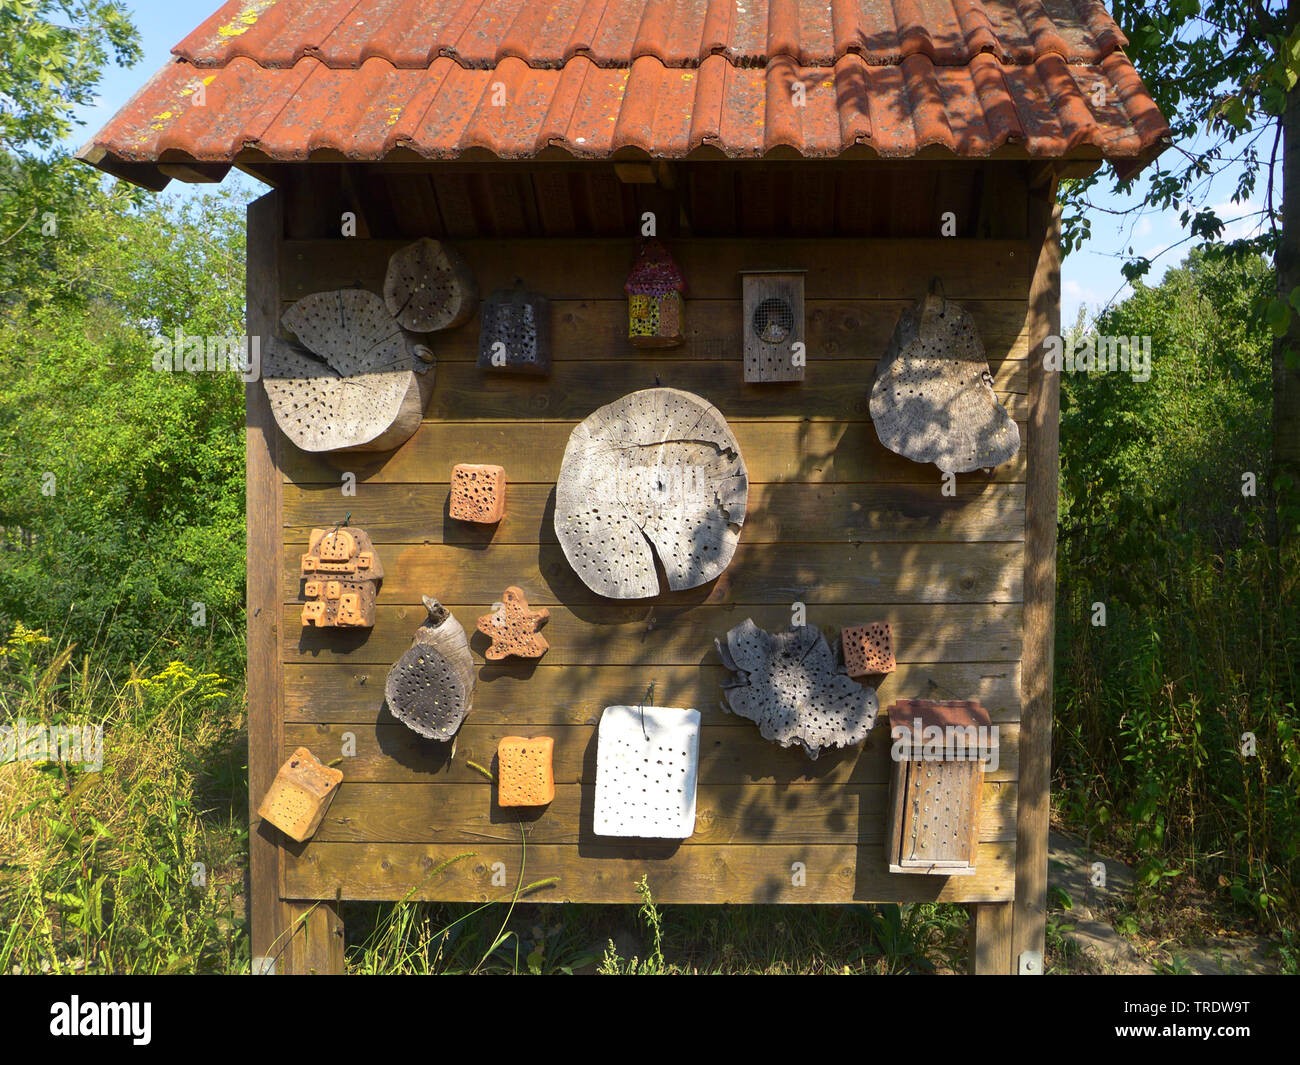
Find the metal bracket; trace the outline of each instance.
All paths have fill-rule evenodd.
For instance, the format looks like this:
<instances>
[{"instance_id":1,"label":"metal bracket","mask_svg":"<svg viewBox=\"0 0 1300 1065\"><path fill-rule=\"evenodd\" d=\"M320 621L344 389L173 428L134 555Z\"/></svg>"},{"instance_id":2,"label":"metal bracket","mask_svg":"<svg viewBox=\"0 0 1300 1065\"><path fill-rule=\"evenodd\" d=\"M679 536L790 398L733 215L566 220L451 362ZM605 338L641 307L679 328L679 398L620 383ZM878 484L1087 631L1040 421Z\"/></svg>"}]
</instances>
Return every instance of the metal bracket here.
<instances>
[{"instance_id":1,"label":"metal bracket","mask_svg":"<svg viewBox=\"0 0 1300 1065\"><path fill-rule=\"evenodd\" d=\"M1043 975L1043 957L1041 951L1029 950L1021 953L1018 959L1018 975Z\"/></svg>"},{"instance_id":2,"label":"metal bracket","mask_svg":"<svg viewBox=\"0 0 1300 1065\"><path fill-rule=\"evenodd\" d=\"M252 958L252 975L276 975L276 958L268 956L261 956Z\"/></svg>"}]
</instances>

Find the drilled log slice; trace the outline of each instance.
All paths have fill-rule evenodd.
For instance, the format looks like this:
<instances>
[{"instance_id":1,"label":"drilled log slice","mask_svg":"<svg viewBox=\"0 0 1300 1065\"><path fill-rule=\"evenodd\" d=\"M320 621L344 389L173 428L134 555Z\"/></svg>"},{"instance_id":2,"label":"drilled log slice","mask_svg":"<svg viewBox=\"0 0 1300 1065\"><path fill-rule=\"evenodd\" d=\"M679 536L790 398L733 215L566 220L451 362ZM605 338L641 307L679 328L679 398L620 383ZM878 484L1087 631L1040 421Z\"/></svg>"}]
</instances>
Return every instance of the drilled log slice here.
<instances>
[{"instance_id":1,"label":"drilled log slice","mask_svg":"<svg viewBox=\"0 0 1300 1065\"><path fill-rule=\"evenodd\" d=\"M384 300L391 315L405 328L418 333L438 331L459 325L471 316L477 304L477 286L472 273L460 254L451 246L429 238L423 238L391 255L384 284Z\"/></svg>"},{"instance_id":2,"label":"drilled log slice","mask_svg":"<svg viewBox=\"0 0 1300 1065\"><path fill-rule=\"evenodd\" d=\"M388 313L380 297L363 290L341 290L310 294L286 310L281 322L301 343L271 338L263 358L263 380L277 424L293 443L305 451L388 450L401 445L418 427L432 390L434 376L432 352L412 340Z\"/></svg>"},{"instance_id":3,"label":"drilled log slice","mask_svg":"<svg viewBox=\"0 0 1300 1065\"><path fill-rule=\"evenodd\" d=\"M719 577L734 555L747 506L748 475L736 441L720 411L699 396L666 387L635 392L593 412L571 433L556 488L555 530L568 560L587 586L603 596L622 599L651 597L660 591L655 565L656 554L672 591L695 587Z\"/></svg>"},{"instance_id":4,"label":"drilled log slice","mask_svg":"<svg viewBox=\"0 0 1300 1065\"><path fill-rule=\"evenodd\" d=\"M1013 458L1021 446L1018 427L998 400L992 386L993 379L972 317L959 305L938 295L929 295L901 314L886 353L878 365L870 401L870 411L880 443L894 452L921 463L932 463L945 472L959 473L1000 466Z\"/></svg>"}]
</instances>

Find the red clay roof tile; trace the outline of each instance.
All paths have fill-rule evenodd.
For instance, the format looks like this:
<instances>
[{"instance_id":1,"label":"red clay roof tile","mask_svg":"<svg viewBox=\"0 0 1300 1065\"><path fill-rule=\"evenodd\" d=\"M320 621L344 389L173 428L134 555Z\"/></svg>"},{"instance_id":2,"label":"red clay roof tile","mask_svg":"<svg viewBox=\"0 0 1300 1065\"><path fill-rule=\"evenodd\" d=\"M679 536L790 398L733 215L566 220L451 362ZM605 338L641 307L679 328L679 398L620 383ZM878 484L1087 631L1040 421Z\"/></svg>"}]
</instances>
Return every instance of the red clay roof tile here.
<instances>
[{"instance_id":1,"label":"red clay roof tile","mask_svg":"<svg viewBox=\"0 0 1300 1065\"><path fill-rule=\"evenodd\" d=\"M176 47L174 61L157 74L80 154L103 167L158 162L164 153L206 163L230 162L245 148L288 162L328 149L355 160L376 160L401 147L429 158L449 158L477 148L503 159L526 158L556 146L580 158L600 158L625 149L673 159L709 146L731 157L754 157L779 149L811 157L834 156L861 144L886 157L904 157L937 145L959 156L982 157L1008 144L1022 145L1029 156L1057 159L1086 147L1131 170L1157 152L1168 134L1167 125L1122 51L1125 39L1097 0L869 0L344 0L231 0ZM200 83L205 103L193 106Z\"/></svg>"}]
</instances>

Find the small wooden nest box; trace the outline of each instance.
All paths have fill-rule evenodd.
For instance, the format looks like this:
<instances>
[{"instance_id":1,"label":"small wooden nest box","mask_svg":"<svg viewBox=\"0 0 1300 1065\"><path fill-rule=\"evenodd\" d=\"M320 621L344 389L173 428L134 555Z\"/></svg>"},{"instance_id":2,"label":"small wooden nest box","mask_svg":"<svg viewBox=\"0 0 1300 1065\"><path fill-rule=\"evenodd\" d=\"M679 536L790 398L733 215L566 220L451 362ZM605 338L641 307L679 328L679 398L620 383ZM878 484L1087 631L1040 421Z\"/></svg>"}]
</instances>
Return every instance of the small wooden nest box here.
<instances>
[{"instance_id":1,"label":"small wooden nest box","mask_svg":"<svg viewBox=\"0 0 1300 1065\"><path fill-rule=\"evenodd\" d=\"M751 383L803 381L806 361L804 306L804 275L802 271L761 271L742 273L744 381Z\"/></svg>"},{"instance_id":2,"label":"small wooden nest box","mask_svg":"<svg viewBox=\"0 0 1300 1065\"><path fill-rule=\"evenodd\" d=\"M314 834L324 817L343 779L343 772L320 763L308 749L300 746L281 767L258 809L258 816L276 827L297 842L304 842Z\"/></svg>"},{"instance_id":3,"label":"small wooden nest box","mask_svg":"<svg viewBox=\"0 0 1300 1065\"><path fill-rule=\"evenodd\" d=\"M373 627L378 585L384 574L370 538L363 530L343 527L312 529L308 552L301 556L300 573L303 582L302 595L306 601L302 613L302 626L331 627Z\"/></svg>"},{"instance_id":4,"label":"small wooden nest box","mask_svg":"<svg viewBox=\"0 0 1300 1065\"><path fill-rule=\"evenodd\" d=\"M974 874L978 844L984 761L997 742L987 712L975 701L901 700L889 709L893 747L888 854L889 872L946 876Z\"/></svg>"},{"instance_id":5,"label":"small wooden nest box","mask_svg":"<svg viewBox=\"0 0 1300 1065\"><path fill-rule=\"evenodd\" d=\"M522 374L545 375L551 370L551 329L549 301L541 294L527 290L521 281L516 281L514 288L496 290L481 304L481 329L477 364L479 369Z\"/></svg>"},{"instance_id":6,"label":"small wooden nest box","mask_svg":"<svg viewBox=\"0 0 1300 1065\"><path fill-rule=\"evenodd\" d=\"M628 298L629 340L633 345L641 347L668 347L682 343L684 278L679 267L662 243L655 238L643 242L635 265L624 286Z\"/></svg>"},{"instance_id":7,"label":"small wooden nest box","mask_svg":"<svg viewBox=\"0 0 1300 1065\"><path fill-rule=\"evenodd\" d=\"M543 806L552 802L555 796L553 765L554 738L545 736L532 738L506 736L498 743L498 805L505 807Z\"/></svg>"}]
</instances>

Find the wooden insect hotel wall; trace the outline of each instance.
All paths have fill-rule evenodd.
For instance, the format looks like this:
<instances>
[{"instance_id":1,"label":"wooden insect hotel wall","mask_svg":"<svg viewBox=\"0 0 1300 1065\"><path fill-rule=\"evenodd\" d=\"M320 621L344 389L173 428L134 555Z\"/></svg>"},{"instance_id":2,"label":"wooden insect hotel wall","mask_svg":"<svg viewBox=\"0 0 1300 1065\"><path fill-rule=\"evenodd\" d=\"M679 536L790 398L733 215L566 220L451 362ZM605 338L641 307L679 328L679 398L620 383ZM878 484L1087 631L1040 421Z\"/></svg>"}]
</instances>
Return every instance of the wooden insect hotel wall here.
<instances>
[{"instance_id":1,"label":"wooden insect hotel wall","mask_svg":"<svg viewBox=\"0 0 1300 1065\"><path fill-rule=\"evenodd\" d=\"M746 6L619 4L487 0L466 23L451 0L395 0L379 20L348 4L228 3L176 47L175 58L80 154L103 170L146 187L219 180L235 165L273 188L248 208L248 332L261 350L261 377L247 383L249 761L251 810L258 811L284 761L302 747L344 776L314 833L298 843L254 815L250 843L254 971L338 971L344 942L337 900L508 898L493 875L556 880L529 901L636 902L642 875L659 903L803 903L938 900L971 906L972 967L981 972L1040 972L1044 935L1052 678L1058 383L1040 356L1059 326L1057 181L1107 165L1132 174L1164 148L1168 129L1123 52L1124 35L1092 0L1041 8L926 5L921 23L897 24L889 6L760 0ZM890 872L891 706L909 700L978 702L997 734L999 756L971 794L972 849L963 876ZM383 565L370 627L303 625L303 556L320 529L364 529ZM792 280L789 321L752 300L779 276ZM763 366L754 342L803 344L802 362ZM189 100L202 77L207 105Z\"/></svg>"}]
</instances>

